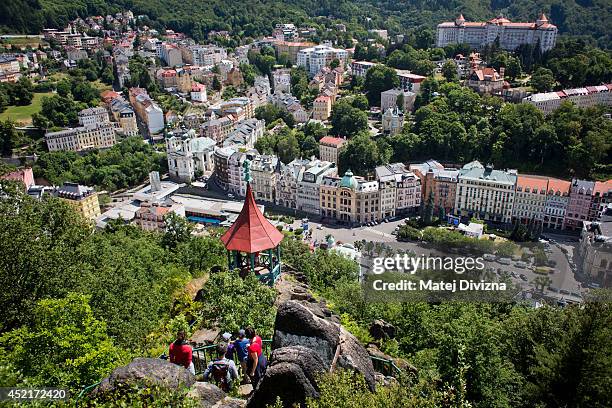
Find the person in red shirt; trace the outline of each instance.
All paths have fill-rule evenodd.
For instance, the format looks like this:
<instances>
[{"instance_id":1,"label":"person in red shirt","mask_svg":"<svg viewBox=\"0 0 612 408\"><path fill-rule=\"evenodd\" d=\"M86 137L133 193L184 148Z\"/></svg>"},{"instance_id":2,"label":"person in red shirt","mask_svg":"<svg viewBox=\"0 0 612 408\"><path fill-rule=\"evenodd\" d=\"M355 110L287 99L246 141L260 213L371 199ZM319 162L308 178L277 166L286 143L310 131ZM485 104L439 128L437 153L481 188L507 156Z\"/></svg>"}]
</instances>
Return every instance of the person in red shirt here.
<instances>
[{"instance_id":1,"label":"person in red shirt","mask_svg":"<svg viewBox=\"0 0 612 408\"><path fill-rule=\"evenodd\" d=\"M195 374L195 370L194 365L192 359L192 347L185 342L186 334L184 330L180 330L177 334L177 338L174 342L170 344L169 350L169 354L170 362L178 365L182 366L187 369L193 374Z\"/></svg>"},{"instance_id":2,"label":"person in red shirt","mask_svg":"<svg viewBox=\"0 0 612 408\"><path fill-rule=\"evenodd\" d=\"M249 340L251 344L255 343L259 343L260 349L259 354L261 354L261 350L263 349L263 342L260 336L257 335L255 329L251 327L248 327L245 331L245 335Z\"/></svg>"},{"instance_id":3,"label":"person in red shirt","mask_svg":"<svg viewBox=\"0 0 612 408\"><path fill-rule=\"evenodd\" d=\"M245 331L246 337L250 340L250 344L247 348L248 355L247 362L247 371L254 388L255 387L265 372L267 364L267 360L263 352L263 343L261 337L256 335L254 328L247 328Z\"/></svg>"}]
</instances>

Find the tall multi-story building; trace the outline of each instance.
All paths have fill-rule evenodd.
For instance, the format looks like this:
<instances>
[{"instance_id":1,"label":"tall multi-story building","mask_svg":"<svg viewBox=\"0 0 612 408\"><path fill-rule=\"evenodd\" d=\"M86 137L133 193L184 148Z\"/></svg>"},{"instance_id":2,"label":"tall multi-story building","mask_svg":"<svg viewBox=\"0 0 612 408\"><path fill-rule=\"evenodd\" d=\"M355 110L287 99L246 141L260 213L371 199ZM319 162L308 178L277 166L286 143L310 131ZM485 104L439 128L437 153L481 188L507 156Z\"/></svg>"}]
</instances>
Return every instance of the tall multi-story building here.
<instances>
[{"instance_id":1,"label":"tall multi-story building","mask_svg":"<svg viewBox=\"0 0 612 408\"><path fill-rule=\"evenodd\" d=\"M284 54L288 55L288 59L292 64L296 64L297 60L297 56L299 52L304 49L313 47L315 44L311 42L280 41L273 43L276 50L277 56Z\"/></svg>"},{"instance_id":2,"label":"tall multi-story building","mask_svg":"<svg viewBox=\"0 0 612 408\"><path fill-rule=\"evenodd\" d=\"M548 190L544 212L543 227L549 229L562 229L567 207L569 201L570 187L570 181L551 178L548 182Z\"/></svg>"},{"instance_id":3,"label":"tall multi-story building","mask_svg":"<svg viewBox=\"0 0 612 408\"><path fill-rule=\"evenodd\" d=\"M276 204L293 209L297 209L297 196L298 180L300 179L300 175L305 169L310 160L306 159L296 159L285 165L277 167L278 176L277 174L276 197Z\"/></svg>"},{"instance_id":4,"label":"tall multi-story building","mask_svg":"<svg viewBox=\"0 0 612 408\"><path fill-rule=\"evenodd\" d=\"M384 133L391 135L395 135L401 132L404 124L404 114L397 106L388 108L384 112L382 116L382 129Z\"/></svg>"},{"instance_id":5,"label":"tall multi-story building","mask_svg":"<svg viewBox=\"0 0 612 408\"><path fill-rule=\"evenodd\" d=\"M329 176L323 177L320 186L320 202L321 216L325 218L330 218L342 224L351 225L357 225L381 220L379 188L377 181L368 181L360 177L355 176L349 169L342 178L335 176Z\"/></svg>"},{"instance_id":6,"label":"tall multi-story building","mask_svg":"<svg viewBox=\"0 0 612 408\"><path fill-rule=\"evenodd\" d=\"M395 163L376 167L375 172L379 186L380 216L383 219L396 216L396 215L414 212L419 208L421 201L421 186L420 179L412 172L407 169L403 163Z\"/></svg>"},{"instance_id":7,"label":"tall multi-story building","mask_svg":"<svg viewBox=\"0 0 612 408\"><path fill-rule=\"evenodd\" d=\"M524 175L518 175L517 177L515 197L512 214L513 222L517 222L525 224L532 222L542 223L544 219L546 205L549 180L547 177Z\"/></svg>"},{"instance_id":8,"label":"tall multi-story building","mask_svg":"<svg viewBox=\"0 0 612 408\"><path fill-rule=\"evenodd\" d=\"M297 54L297 65L305 68L312 77L319 72L323 67L328 66L336 58L340 63L341 68L346 64L348 57L348 53L346 50L342 49L333 48L327 45L318 45L314 47L301 49Z\"/></svg>"},{"instance_id":9,"label":"tall multi-story building","mask_svg":"<svg viewBox=\"0 0 612 408\"><path fill-rule=\"evenodd\" d=\"M601 221L597 222L585 221L581 231L581 236L578 248L578 256L577 263L582 273L595 282L606 288L612 287L612 209L607 209L603 215Z\"/></svg>"},{"instance_id":10,"label":"tall multi-story building","mask_svg":"<svg viewBox=\"0 0 612 408\"><path fill-rule=\"evenodd\" d=\"M116 142L116 125L110 122L101 123L84 126L53 132L49 132L45 134L45 139L49 151L73 151L77 152L92 149L99 149L112 147Z\"/></svg>"},{"instance_id":11,"label":"tall multi-story building","mask_svg":"<svg viewBox=\"0 0 612 408\"><path fill-rule=\"evenodd\" d=\"M192 129L182 135L178 136L173 136L166 139L166 149L168 164L168 171L170 176L181 181L190 182L194 180L197 176L214 169L213 153L216 145L215 141L206 137L196 137L196 131Z\"/></svg>"},{"instance_id":12,"label":"tall multi-story building","mask_svg":"<svg viewBox=\"0 0 612 408\"><path fill-rule=\"evenodd\" d=\"M182 56L181 52L177 46L173 44L166 43L161 45L161 53L160 58L164 61L165 65L171 67L175 67L183 64Z\"/></svg>"},{"instance_id":13,"label":"tall multi-story building","mask_svg":"<svg viewBox=\"0 0 612 408\"><path fill-rule=\"evenodd\" d=\"M282 92L287 93L291 93L291 80L290 69L282 68L283 69L278 69L272 72L274 91L276 93L280 93Z\"/></svg>"},{"instance_id":14,"label":"tall multi-story building","mask_svg":"<svg viewBox=\"0 0 612 408\"><path fill-rule=\"evenodd\" d=\"M313 119L322 121L326 121L330 117L332 108L332 101L329 96L319 95L313 102Z\"/></svg>"},{"instance_id":15,"label":"tall multi-story building","mask_svg":"<svg viewBox=\"0 0 612 408\"><path fill-rule=\"evenodd\" d=\"M193 65L200 66L210 66L218 64L221 61L227 59L227 52L225 48L216 46L209 45L205 46L201 45L194 45L183 49L182 50L183 59Z\"/></svg>"},{"instance_id":16,"label":"tall multi-story building","mask_svg":"<svg viewBox=\"0 0 612 408\"><path fill-rule=\"evenodd\" d=\"M94 107L81 110L78 114L78 118L80 126L92 125L96 124L109 122L109 115L107 110L103 107Z\"/></svg>"},{"instance_id":17,"label":"tall multi-story building","mask_svg":"<svg viewBox=\"0 0 612 408\"><path fill-rule=\"evenodd\" d=\"M607 106L612 105L612 84L604 84L606 85L588 86L584 88L568 89L554 92L538 93L523 98L522 102L532 104L546 115L550 114L556 109L565 101L570 101L578 107L584 108L598 105Z\"/></svg>"},{"instance_id":18,"label":"tall multi-story building","mask_svg":"<svg viewBox=\"0 0 612 408\"><path fill-rule=\"evenodd\" d=\"M409 166L410 170L414 172L419 178L421 182L422 201L425 202L432 196L434 203L434 209L439 212L441 207L445 214L452 213L455 205L456 191L459 173L459 170L445 167L435 160L431 160L420 164L413 164Z\"/></svg>"},{"instance_id":19,"label":"tall multi-story building","mask_svg":"<svg viewBox=\"0 0 612 408\"><path fill-rule=\"evenodd\" d=\"M591 210L591 205L593 197L595 182L591 181L576 179L572 179L570 187L570 192L564 223L564 229L581 230L585 222L589 220L589 214Z\"/></svg>"},{"instance_id":20,"label":"tall multi-story building","mask_svg":"<svg viewBox=\"0 0 612 408\"><path fill-rule=\"evenodd\" d=\"M513 170L503 171L494 169L492 164L484 166L476 160L465 165L459 172L454 209L455 214L464 218L470 218L475 217L479 219L496 223L512 223L512 211L514 202L517 173Z\"/></svg>"},{"instance_id":21,"label":"tall multi-story building","mask_svg":"<svg viewBox=\"0 0 612 408\"><path fill-rule=\"evenodd\" d=\"M542 14L534 23L527 23L521 22L515 23L503 17L498 17L485 22L467 22L462 14L453 22L442 22L437 27L437 47L443 48L448 45L468 43L472 48L482 48L498 40L501 48L508 50L513 50L523 44L539 45L542 52L552 49L555 45L558 30L556 26L550 23L546 15Z\"/></svg>"},{"instance_id":22,"label":"tall multi-story building","mask_svg":"<svg viewBox=\"0 0 612 408\"><path fill-rule=\"evenodd\" d=\"M275 156L269 155L255 155L248 158L251 160L251 170L252 182L251 184L255 198L258 200L262 200L270 202L276 202L276 191L278 175L277 168L280 163L279 159Z\"/></svg>"},{"instance_id":23,"label":"tall multi-story building","mask_svg":"<svg viewBox=\"0 0 612 408\"><path fill-rule=\"evenodd\" d=\"M144 123L150 135L157 133L164 129L164 117L162 109L150 98L146 90L142 88L130 88L129 93L129 99L140 121Z\"/></svg>"},{"instance_id":24,"label":"tall multi-story building","mask_svg":"<svg viewBox=\"0 0 612 408\"><path fill-rule=\"evenodd\" d=\"M254 118L246 120L237 123L235 130L228 134L223 141L223 146L241 146L249 148L253 148L258 139L263 136L265 129L265 121Z\"/></svg>"},{"instance_id":25,"label":"tall multi-story building","mask_svg":"<svg viewBox=\"0 0 612 408\"><path fill-rule=\"evenodd\" d=\"M216 148L213 154L214 166L214 174L216 183L223 189L226 190L228 189L229 181L229 164L231 156L235 153L235 150L231 148Z\"/></svg>"},{"instance_id":26,"label":"tall multi-story building","mask_svg":"<svg viewBox=\"0 0 612 408\"><path fill-rule=\"evenodd\" d=\"M93 188L66 181L62 186L57 188L54 193L59 199L69 204L86 219L94 219L101 214L98 196Z\"/></svg>"},{"instance_id":27,"label":"tall multi-story building","mask_svg":"<svg viewBox=\"0 0 612 408\"><path fill-rule=\"evenodd\" d=\"M122 97L115 97L110 102L110 110L114 120L118 122L120 126L119 132L126 136L133 136L138 135L139 132L135 112L129 103Z\"/></svg>"},{"instance_id":28,"label":"tall multi-story building","mask_svg":"<svg viewBox=\"0 0 612 408\"><path fill-rule=\"evenodd\" d=\"M416 93L409 91L401 89L392 89L385 91L381 92L381 105L380 107L382 112L386 112L390 108L399 107L404 113L412 111L416 97Z\"/></svg>"},{"instance_id":29,"label":"tall multi-story building","mask_svg":"<svg viewBox=\"0 0 612 408\"><path fill-rule=\"evenodd\" d=\"M326 176L335 176L337 173L337 167L335 163L321 161L315 159L310 161L300 173L297 182L297 192L296 203L297 209L315 215L319 215L321 210L319 199L319 190L322 180Z\"/></svg>"},{"instance_id":30,"label":"tall multi-story building","mask_svg":"<svg viewBox=\"0 0 612 408\"><path fill-rule=\"evenodd\" d=\"M322 161L326 161L338 164L340 151L347 140L343 138L328 136L324 136L319 142L319 157Z\"/></svg>"},{"instance_id":31,"label":"tall multi-story building","mask_svg":"<svg viewBox=\"0 0 612 408\"><path fill-rule=\"evenodd\" d=\"M204 123L201 127L203 135L209 137L217 142L218 145L222 145L227 136L233 131L235 123L229 117L225 116L224 117L212 119Z\"/></svg>"}]
</instances>

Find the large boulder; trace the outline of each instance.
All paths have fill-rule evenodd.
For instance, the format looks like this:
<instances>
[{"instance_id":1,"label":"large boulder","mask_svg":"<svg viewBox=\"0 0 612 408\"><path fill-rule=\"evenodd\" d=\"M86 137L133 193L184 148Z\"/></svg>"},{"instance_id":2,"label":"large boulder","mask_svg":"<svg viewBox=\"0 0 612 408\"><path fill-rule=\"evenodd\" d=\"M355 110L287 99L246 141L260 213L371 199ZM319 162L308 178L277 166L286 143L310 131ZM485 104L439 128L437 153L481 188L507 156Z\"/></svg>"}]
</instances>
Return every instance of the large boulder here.
<instances>
[{"instance_id":1,"label":"large boulder","mask_svg":"<svg viewBox=\"0 0 612 408\"><path fill-rule=\"evenodd\" d=\"M116 368L94 391L94 395L99 395L110 394L132 386L143 384L150 386L158 386L172 390L176 390L182 387L190 388L196 381L196 377L183 367L170 363L169 361L156 358L137 358L127 365Z\"/></svg>"},{"instance_id":2,"label":"large boulder","mask_svg":"<svg viewBox=\"0 0 612 408\"><path fill-rule=\"evenodd\" d=\"M352 334L345 330L339 323L337 317L332 315L326 307L320 303L292 301L286 302L279 306L275 323L275 332L273 342L273 349L294 346L302 346L314 350L319 356L327 368L333 370L336 366L352 370L362 374L370 388L374 390L375 386L374 369L367 351Z\"/></svg>"},{"instance_id":3,"label":"large boulder","mask_svg":"<svg viewBox=\"0 0 612 408\"><path fill-rule=\"evenodd\" d=\"M396 334L396 330L393 325L384 321L385 320L377 319L372 322L369 331L373 338L377 340L385 339L390 338L394 338Z\"/></svg>"},{"instance_id":4,"label":"large boulder","mask_svg":"<svg viewBox=\"0 0 612 408\"><path fill-rule=\"evenodd\" d=\"M339 341L340 333L340 326L317 315L303 303L296 301L290 300L279 306L276 317L275 326L275 331L273 341L273 349L276 349L289 346L303 346L311 349L317 352L325 364L329 367L333 361Z\"/></svg>"},{"instance_id":5,"label":"large boulder","mask_svg":"<svg viewBox=\"0 0 612 408\"><path fill-rule=\"evenodd\" d=\"M199 406L202 408L210 408L216 405L220 401L226 397L226 393L217 386L213 384L206 382L196 382L189 391L188 396L198 401Z\"/></svg>"},{"instance_id":6,"label":"large boulder","mask_svg":"<svg viewBox=\"0 0 612 408\"><path fill-rule=\"evenodd\" d=\"M286 407L296 404L304 404L307 398L315 398L319 396L319 391L316 381L317 376L325 372L328 366L321 358L319 354L313 349L298 345L279 348L274 350L264 376L257 386L247 404L247 408L262 408L275 403L277 397L280 397Z\"/></svg>"}]
</instances>

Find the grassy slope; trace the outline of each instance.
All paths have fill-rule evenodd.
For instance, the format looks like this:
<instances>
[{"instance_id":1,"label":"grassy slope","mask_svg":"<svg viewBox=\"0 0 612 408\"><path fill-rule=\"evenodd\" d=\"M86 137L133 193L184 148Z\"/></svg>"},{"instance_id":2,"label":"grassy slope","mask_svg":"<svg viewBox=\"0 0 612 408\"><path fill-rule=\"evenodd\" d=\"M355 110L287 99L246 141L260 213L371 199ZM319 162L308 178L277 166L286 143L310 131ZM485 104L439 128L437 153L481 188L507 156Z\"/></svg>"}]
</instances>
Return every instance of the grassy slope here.
<instances>
[{"instance_id":1,"label":"grassy slope","mask_svg":"<svg viewBox=\"0 0 612 408\"><path fill-rule=\"evenodd\" d=\"M31 124L31 118L33 114L38 112L41 110L42 100L43 96L51 96L53 93L35 93L31 104L24 106L9 106L4 112L0 113L0 120L5 120L10 119L14 121L24 125Z\"/></svg>"}]
</instances>

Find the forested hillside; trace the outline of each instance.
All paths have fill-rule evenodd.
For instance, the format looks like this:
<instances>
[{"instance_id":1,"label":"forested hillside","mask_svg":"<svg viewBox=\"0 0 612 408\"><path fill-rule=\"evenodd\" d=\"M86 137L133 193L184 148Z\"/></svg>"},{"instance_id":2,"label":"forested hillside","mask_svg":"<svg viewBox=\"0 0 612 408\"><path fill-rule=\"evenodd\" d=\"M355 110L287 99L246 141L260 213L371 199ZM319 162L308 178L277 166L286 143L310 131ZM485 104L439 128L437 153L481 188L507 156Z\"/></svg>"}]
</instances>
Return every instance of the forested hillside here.
<instances>
[{"instance_id":1,"label":"forested hillside","mask_svg":"<svg viewBox=\"0 0 612 408\"><path fill-rule=\"evenodd\" d=\"M154 21L174 29L186 32L197 38L204 38L208 30L230 30L237 34L252 36L269 33L275 23L288 20L298 23L319 16L337 18L349 23L359 23L366 27L384 27L395 33L401 33L408 29L423 25L433 28L439 21L455 18L461 11L468 20L488 19L500 14L516 20L533 21L539 12L544 11L559 28L561 33L575 35L587 35L598 41L601 47L609 48L612 23L610 17L610 3L606 0L490 0L427 0L355 0L303 0L265 0L251 1L239 0L231 2L216 0L7 0L0 3L0 30L36 33L43 27L61 27L74 17L108 13L129 7L136 14L146 14ZM366 16L372 20L366 22Z\"/></svg>"}]
</instances>

